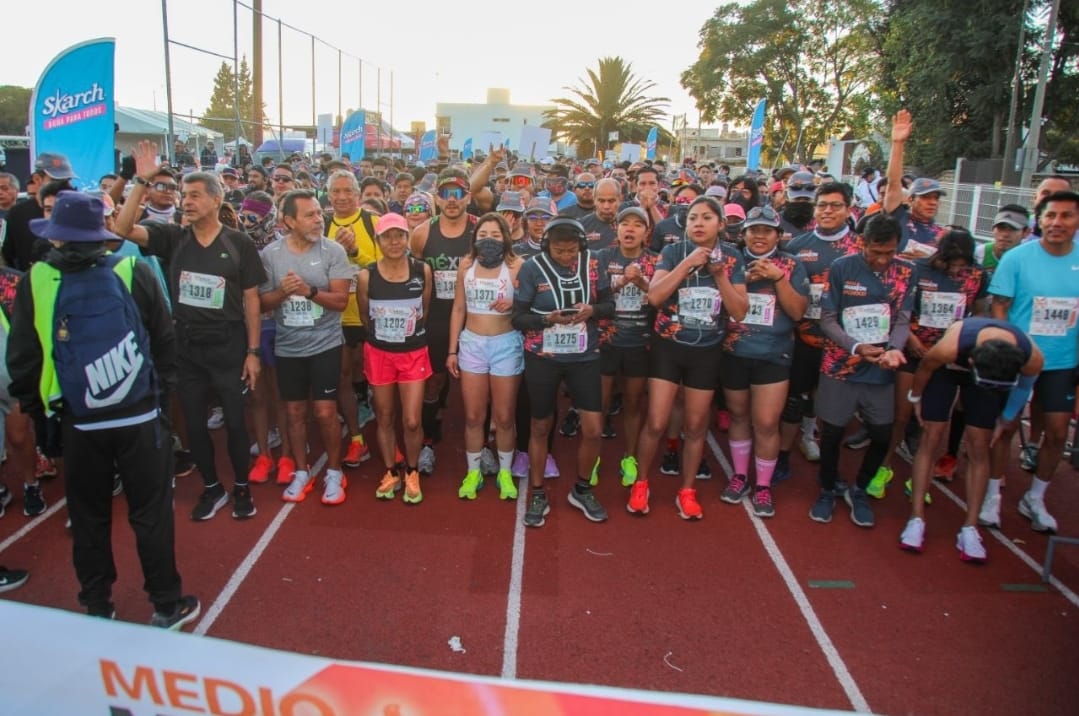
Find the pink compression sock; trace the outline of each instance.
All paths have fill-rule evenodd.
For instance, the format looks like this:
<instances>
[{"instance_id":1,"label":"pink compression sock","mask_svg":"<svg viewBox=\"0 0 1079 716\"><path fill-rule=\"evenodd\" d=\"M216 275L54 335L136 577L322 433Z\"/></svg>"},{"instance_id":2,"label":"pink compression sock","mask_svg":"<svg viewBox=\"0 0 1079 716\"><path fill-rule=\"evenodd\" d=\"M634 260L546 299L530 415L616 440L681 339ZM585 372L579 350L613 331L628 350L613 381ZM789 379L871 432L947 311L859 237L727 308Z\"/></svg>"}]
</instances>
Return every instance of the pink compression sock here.
<instances>
[{"instance_id":1,"label":"pink compression sock","mask_svg":"<svg viewBox=\"0 0 1079 716\"><path fill-rule=\"evenodd\" d=\"M766 460L755 456L756 480L757 487L769 487L772 479L777 460L776 459Z\"/></svg>"},{"instance_id":2,"label":"pink compression sock","mask_svg":"<svg viewBox=\"0 0 1079 716\"><path fill-rule=\"evenodd\" d=\"M752 446L752 440L730 440L729 442L734 470L735 474L747 475Z\"/></svg>"}]
</instances>

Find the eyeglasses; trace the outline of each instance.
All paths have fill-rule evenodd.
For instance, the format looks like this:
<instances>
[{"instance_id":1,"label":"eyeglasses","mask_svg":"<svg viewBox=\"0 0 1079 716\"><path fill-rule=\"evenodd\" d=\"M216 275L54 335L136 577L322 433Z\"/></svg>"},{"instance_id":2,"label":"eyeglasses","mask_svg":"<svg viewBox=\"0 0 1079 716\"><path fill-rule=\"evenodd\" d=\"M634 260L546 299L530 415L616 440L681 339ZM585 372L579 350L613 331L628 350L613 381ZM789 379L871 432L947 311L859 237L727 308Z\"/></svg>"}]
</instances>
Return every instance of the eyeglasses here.
<instances>
[{"instance_id":1,"label":"eyeglasses","mask_svg":"<svg viewBox=\"0 0 1079 716\"><path fill-rule=\"evenodd\" d=\"M407 214L411 214L415 215L429 212L429 208L423 204L413 204L405 206L405 211Z\"/></svg>"},{"instance_id":2,"label":"eyeglasses","mask_svg":"<svg viewBox=\"0 0 1079 716\"><path fill-rule=\"evenodd\" d=\"M574 185L576 189L593 189L595 186L595 182L578 182Z\"/></svg>"},{"instance_id":3,"label":"eyeglasses","mask_svg":"<svg viewBox=\"0 0 1079 716\"><path fill-rule=\"evenodd\" d=\"M510 178L511 184L514 186L527 186L532 184L532 179L527 176L518 175Z\"/></svg>"},{"instance_id":4,"label":"eyeglasses","mask_svg":"<svg viewBox=\"0 0 1079 716\"><path fill-rule=\"evenodd\" d=\"M817 209L831 209L834 211L838 211L843 208L847 206L847 205L840 201L817 201Z\"/></svg>"},{"instance_id":5,"label":"eyeglasses","mask_svg":"<svg viewBox=\"0 0 1079 716\"><path fill-rule=\"evenodd\" d=\"M295 180L293 177L286 175L274 175L272 178L273 181L277 183L291 183Z\"/></svg>"},{"instance_id":6,"label":"eyeglasses","mask_svg":"<svg viewBox=\"0 0 1079 716\"><path fill-rule=\"evenodd\" d=\"M174 183L162 182L157 182L152 185L153 189L160 192L173 192L178 189L178 185Z\"/></svg>"},{"instance_id":7,"label":"eyeglasses","mask_svg":"<svg viewBox=\"0 0 1079 716\"><path fill-rule=\"evenodd\" d=\"M816 191L816 185L812 184L791 184L786 187L788 191Z\"/></svg>"},{"instance_id":8,"label":"eyeglasses","mask_svg":"<svg viewBox=\"0 0 1079 716\"><path fill-rule=\"evenodd\" d=\"M529 213L524 216L529 221L538 221L542 220L545 221L550 220L551 217L547 214L543 213Z\"/></svg>"},{"instance_id":9,"label":"eyeglasses","mask_svg":"<svg viewBox=\"0 0 1079 716\"><path fill-rule=\"evenodd\" d=\"M242 213L239 218L242 222L246 224L255 224L261 222L263 217L253 213Z\"/></svg>"},{"instance_id":10,"label":"eyeglasses","mask_svg":"<svg viewBox=\"0 0 1079 716\"><path fill-rule=\"evenodd\" d=\"M444 200L459 200L464 198L468 191L460 187L443 187L438 190L438 196Z\"/></svg>"},{"instance_id":11,"label":"eyeglasses","mask_svg":"<svg viewBox=\"0 0 1079 716\"><path fill-rule=\"evenodd\" d=\"M984 378L979 375L976 365L971 362L971 366L973 381L977 386L992 390L1001 391L1005 391L1014 388L1018 385L1019 379L1018 373L1012 381L1004 381Z\"/></svg>"}]
</instances>

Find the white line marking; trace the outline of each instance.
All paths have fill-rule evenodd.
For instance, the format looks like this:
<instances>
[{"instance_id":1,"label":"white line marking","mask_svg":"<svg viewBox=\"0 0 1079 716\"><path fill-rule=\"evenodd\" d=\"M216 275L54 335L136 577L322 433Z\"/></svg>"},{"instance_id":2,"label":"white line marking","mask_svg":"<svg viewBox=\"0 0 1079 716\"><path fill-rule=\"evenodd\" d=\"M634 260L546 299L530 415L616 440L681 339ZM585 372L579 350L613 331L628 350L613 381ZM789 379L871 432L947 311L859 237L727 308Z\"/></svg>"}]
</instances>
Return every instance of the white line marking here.
<instances>
[{"instance_id":1,"label":"white line marking","mask_svg":"<svg viewBox=\"0 0 1079 716\"><path fill-rule=\"evenodd\" d=\"M285 503L263 533L259 540L234 572L216 599L192 632L199 635L205 635L232 599L287 517L298 503ZM312 468L311 474L317 475L327 460L328 455L324 452Z\"/></svg>"},{"instance_id":2,"label":"white line marking","mask_svg":"<svg viewBox=\"0 0 1079 716\"><path fill-rule=\"evenodd\" d=\"M1022 549L1015 544L1023 541L1018 538L1012 540L1005 536L1000 530L983 528L1036 573L1041 577L1042 565L1038 563ZM1079 608L1079 596L1056 578L1051 576L1050 584L1058 590L1070 603ZM938 489L965 512L968 505L951 490L940 483L935 484Z\"/></svg>"},{"instance_id":3,"label":"white line marking","mask_svg":"<svg viewBox=\"0 0 1079 716\"><path fill-rule=\"evenodd\" d=\"M668 658L673 655L673 652L669 651L663 657L664 664L670 668L679 672L685 673L683 669L673 664Z\"/></svg>"},{"instance_id":4,"label":"white line marking","mask_svg":"<svg viewBox=\"0 0 1079 716\"><path fill-rule=\"evenodd\" d=\"M743 500L742 505L764 547L791 594L839 683L845 692L855 711L869 713L871 709L812 607L806 594L797 580L763 521L753 515L748 500ZM729 479L733 471L713 434L709 431L707 438L709 446Z\"/></svg>"},{"instance_id":5,"label":"white line marking","mask_svg":"<svg viewBox=\"0 0 1079 716\"><path fill-rule=\"evenodd\" d=\"M613 556L613 553L609 552L597 552L589 548L586 548L586 552L596 556L606 557Z\"/></svg>"},{"instance_id":6,"label":"white line marking","mask_svg":"<svg viewBox=\"0 0 1079 716\"><path fill-rule=\"evenodd\" d=\"M503 648L503 662L501 674L502 679L516 679L518 640L521 616L521 603L525 546L525 527L523 521L529 489L528 478L520 478L519 483L511 567L511 572L507 598L506 619Z\"/></svg>"},{"instance_id":7,"label":"white line marking","mask_svg":"<svg viewBox=\"0 0 1079 716\"><path fill-rule=\"evenodd\" d=\"M0 542L0 552L2 552L10 547L49 517L61 509L66 505L66 498L62 498L40 515L35 518L24 525L2 542Z\"/></svg>"}]
</instances>

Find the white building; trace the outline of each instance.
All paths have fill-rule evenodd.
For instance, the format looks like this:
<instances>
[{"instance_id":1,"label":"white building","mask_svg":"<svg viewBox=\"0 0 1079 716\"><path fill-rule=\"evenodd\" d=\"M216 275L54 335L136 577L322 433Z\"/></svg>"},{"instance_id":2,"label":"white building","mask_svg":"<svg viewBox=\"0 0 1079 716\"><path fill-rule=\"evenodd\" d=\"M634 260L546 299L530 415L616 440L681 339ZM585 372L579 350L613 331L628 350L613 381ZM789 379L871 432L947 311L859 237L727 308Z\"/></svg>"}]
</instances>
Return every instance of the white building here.
<instances>
[{"instance_id":1,"label":"white building","mask_svg":"<svg viewBox=\"0 0 1079 716\"><path fill-rule=\"evenodd\" d=\"M683 124L673 132L680 145L680 155L684 157L692 157L699 161L711 160L731 164L744 162L748 146L748 131L734 129L726 122L719 128L697 128Z\"/></svg>"},{"instance_id":2,"label":"white building","mask_svg":"<svg viewBox=\"0 0 1079 716\"><path fill-rule=\"evenodd\" d=\"M510 89L488 88L486 104L458 103L436 103L436 131L440 134L451 133L450 150L460 151L465 141L472 137L474 150L486 153L488 148L476 145L480 137L486 133L499 132L503 140L510 139L510 150L518 152L522 126L541 126L544 120L543 114L545 110L553 109L554 105L515 105L510 103ZM564 152L564 146L552 144L548 150L549 154Z\"/></svg>"}]
</instances>

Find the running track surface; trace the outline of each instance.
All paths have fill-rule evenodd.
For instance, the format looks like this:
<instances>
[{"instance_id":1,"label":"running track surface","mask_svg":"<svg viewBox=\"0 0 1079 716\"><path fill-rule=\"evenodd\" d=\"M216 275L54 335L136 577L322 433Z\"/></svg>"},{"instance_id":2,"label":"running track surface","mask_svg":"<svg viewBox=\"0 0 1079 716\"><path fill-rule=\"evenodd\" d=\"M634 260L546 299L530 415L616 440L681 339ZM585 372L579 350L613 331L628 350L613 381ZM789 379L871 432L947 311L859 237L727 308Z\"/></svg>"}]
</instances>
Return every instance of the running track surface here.
<instances>
[{"instance_id":1,"label":"running track surface","mask_svg":"<svg viewBox=\"0 0 1079 716\"><path fill-rule=\"evenodd\" d=\"M873 502L877 525L868 531L854 525L843 502L828 526L812 522L806 514L816 494L815 467L793 455L794 478L775 489L777 516L765 522L718 499L725 482L726 436L713 430L706 453L716 478L697 484L705 519L683 523L673 505L678 479L654 475L649 516L628 515L617 472L621 440L604 440L599 496L611 515L607 524L592 524L566 502L576 440L556 437L555 454L564 476L547 482L553 509L544 528L526 531L520 524L525 502L501 502L492 479L474 502L459 501L455 493L465 470L457 394L446 415L447 437L438 447L438 469L423 482L424 501L417 506L376 501L373 492L382 471L379 455L349 471L348 501L334 508L319 504L321 484L299 506L283 503L277 485L253 485L258 515L246 522L234 521L228 507L207 523L188 519L202 485L197 472L176 482L177 555L186 590L201 598L204 611L193 631L261 646L323 656L497 676L598 684L891 714L1075 714L1074 678L1079 669L1079 548L1058 548L1052 585L1042 586L1039 573L1047 542L1015 509L1031 477L1013 464L1006 483L1002 531L982 530L991 561L981 568L961 563L953 543L962 519L963 480L933 487L925 554L901 553L896 543L909 512L901 486L910 469L901 460L885 500ZM78 612L61 479L44 483L50 510L34 520L23 517L16 476L4 479L17 495L0 525L0 563L31 570L31 581L5 598ZM115 500L114 547L120 577L113 591L119 619L143 623L150 617L122 498ZM1062 464L1047 499L1065 534L1079 535L1079 490L1074 469ZM843 474L851 480L862 453L844 449ZM221 433L217 433L219 470L227 474ZM312 464L323 454L312 435ZM374 424L364 430L373 446Z\"/></svg>"}]
</instances>

